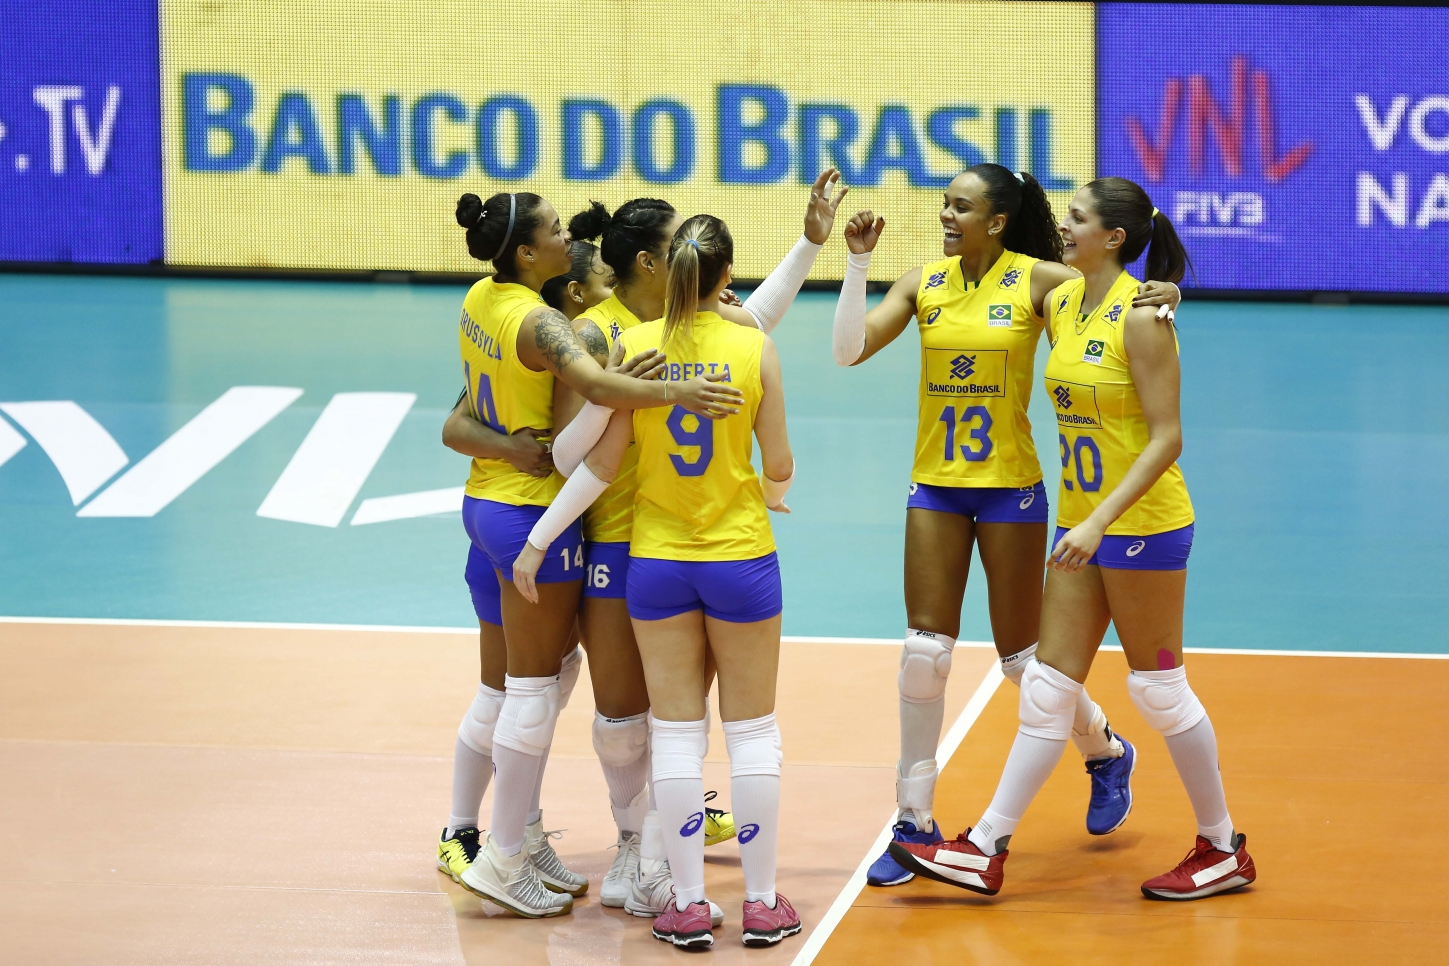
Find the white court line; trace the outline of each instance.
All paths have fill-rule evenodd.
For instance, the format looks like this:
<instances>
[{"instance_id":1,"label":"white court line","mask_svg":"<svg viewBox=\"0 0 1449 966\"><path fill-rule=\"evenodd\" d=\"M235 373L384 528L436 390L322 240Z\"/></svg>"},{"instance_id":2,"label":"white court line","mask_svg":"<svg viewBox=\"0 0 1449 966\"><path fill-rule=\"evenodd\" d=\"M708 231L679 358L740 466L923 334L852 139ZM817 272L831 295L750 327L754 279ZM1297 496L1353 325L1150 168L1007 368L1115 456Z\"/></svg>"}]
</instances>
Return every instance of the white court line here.
<instances>
[{"instance_id":1,"label":"white court line","mask_svg":"<svg viewBox=\"0 0 1449 966\"><path fill-rule=\"evenodd\" d=\"M254 629L338 631L351 632L454 634L477 634L477 627L463 627L286 622L98 618L8 616L0 615L0 624L58 624ZM1383 652L1313 650L1188 647L1183 650L1190 654L1387 659L1449 660L1449 653ZM800 636L785 635L780 639L786 643L859 644L881 646L901 646L901 639ZM994 648L992 641L957 641L956 647ZM1102 645L1101 651L1121 651L1120 645Z\"/></svg>"},{"instance_id":2,"label":"white court line","mask_svg":"<svg viewBox=\"0 0 1449 966\"><path fill-rule=\"evenodd\" d=\"M891 839L896 817L892 815L840 893L810 935L792 962L792 966L809 966L865 886L868 868L884 850ZM941 741L935 756L940 768L944 768L982 712L1004 679L999 663L993 663L951 728Z\"/></svg>"}]
</instances>

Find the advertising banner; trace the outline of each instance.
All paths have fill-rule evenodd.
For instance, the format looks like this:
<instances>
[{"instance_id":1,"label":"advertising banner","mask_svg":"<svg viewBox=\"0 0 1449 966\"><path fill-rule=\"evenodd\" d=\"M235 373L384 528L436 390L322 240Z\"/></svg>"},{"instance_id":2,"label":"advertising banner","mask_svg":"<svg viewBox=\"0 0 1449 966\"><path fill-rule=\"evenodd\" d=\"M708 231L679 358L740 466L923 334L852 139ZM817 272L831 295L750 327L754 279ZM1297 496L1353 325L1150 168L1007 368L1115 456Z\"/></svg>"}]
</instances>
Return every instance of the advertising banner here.
<instances>
[{"instance_id":1,"label":"advertising banner","mask_svg":"<svg viewBox=\"0 0 1449 966\"><path fill-rule=\"evenodd\" d=\"M145 263L162 258L162 205L157 8L156 0L70 0L60 5L6 2L0 10L0 227L0 261L35 262Z\"/></svg>"},{"instance_id":2,"label":"advertising banner","mask_svg":"<svg viewBox=\"0 0 1449 966\"><path fill-rule=\"evenodd\" d=\"M1181 231L1203 288L1449 292L1449 75L1444 68L1444 43L1449 34L1449 9L1417 8L1202 5L1109 3L1098 5L1099 174L1124 176L1140 182Z\"/></svg>"},{"instance_id":3,"label":"advertising banner","mask_svg":"<svg viewBox=\"0 0 1449 966\"><path fill-rule=\"evenodd\" d=\"M162 7L167 262L182 265L471 272L484 267L469 258L452 212L462 192L537 190L567 217L595 198L612 208L633 197L661 197L686 214L710 212L726 219L736 239L736 276L762 278L798 235L809 185L821 168L834 162L852 188L846 209L873 208L889 221L872 273L888 280L940 253L940 190L962 168L986 159L1033 172L1060 206L1094 171L1093 10L1092 4L779 0L754 24L750 6L727 0L543 0L527 4L353 0L219 4L206 0L173 0ZM817 266L817 277L840 277L844 259L831 257Z\"/></svg>"}]
</instances>

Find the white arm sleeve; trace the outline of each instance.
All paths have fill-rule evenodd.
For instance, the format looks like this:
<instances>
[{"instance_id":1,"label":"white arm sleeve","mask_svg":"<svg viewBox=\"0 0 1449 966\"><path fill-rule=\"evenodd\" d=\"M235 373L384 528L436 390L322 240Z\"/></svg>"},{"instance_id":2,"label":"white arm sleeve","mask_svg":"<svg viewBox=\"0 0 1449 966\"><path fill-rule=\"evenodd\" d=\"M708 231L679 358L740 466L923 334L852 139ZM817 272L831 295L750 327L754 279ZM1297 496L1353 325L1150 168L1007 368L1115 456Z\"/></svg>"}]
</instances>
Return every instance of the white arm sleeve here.
<instances>
[{"instance_id":1,"label":"white arm sleeve","mask_svg":"<svg viewBox=\"0 0 1449 966\"><path fill-rule=\"evenodd\" d=\"M865 348L866 340L865 320L866 310L866 285L871 252L859 254L851 253L848 257L847 266L837 304L834 320L832 346L834 361L841 366L851 366L859 359Z\"/></svg>"},{"instance_id":2,"label":"white arm sleeve","mask_svg":"<svg viewBox=\"0 0 1449 966\"><path fill-rule=\"evenodd\" d=\"M557 434L552 443L552 450L555 468L566 478L571 477L573 473L602 436L614 410L586 401L580 411L564 430Z\"/></svg>"},{"instance_id":3,"label":"white arm sleeve","mask_svg":"<svg viewBox=\"0 0 1449 966\"><path fill-rule=\"evenodd\" d=\"M767 334L779 323L797 295L823 246L812 243L802 235L792 248L770 274L752 293L742 306L754 316L759 328Z\"/></svg>"},{"instance_id":4,"label":"white arm sleeve","mask_svg":"<svg viewBox=\"0 0 1449 966\"><path fill-rule=\"evenodd\" d=\"M581 463L530 532L528 540L535 548L547 550L555 539L595 501L609 485L595 477L586 464Z\"/></svg>"}]
</instances>

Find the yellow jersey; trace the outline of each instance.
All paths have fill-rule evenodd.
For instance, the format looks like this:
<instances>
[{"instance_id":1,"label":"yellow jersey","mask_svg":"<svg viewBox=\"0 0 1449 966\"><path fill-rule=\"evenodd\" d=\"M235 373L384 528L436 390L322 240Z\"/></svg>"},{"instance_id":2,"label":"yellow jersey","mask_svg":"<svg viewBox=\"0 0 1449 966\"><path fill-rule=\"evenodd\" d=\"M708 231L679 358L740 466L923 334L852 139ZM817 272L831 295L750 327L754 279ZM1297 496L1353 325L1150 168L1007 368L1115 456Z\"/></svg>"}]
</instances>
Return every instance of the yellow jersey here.
<instances>
[{"instance_id":1,"label":"yellow jersey","mask_svg":"<svg viewBox=\"0 0 1449 966\"><path fill-rule=\"evenodd\" d=\"M1068 528L1081 524L1118 484L1146 446L1150 436L1132 378L1123 339L1124 322L1140 283L1124 270L1098 307L1083 317L1080 310L1087 284L1080 278L1064 283L1053 292L1048 310L1048 325L1053 347L1044 373L1046 389L1056 411L1062 467L1057 524ZM1105 530L1108 535L1148 536L1185 527L1194 522L1194 512L1180 468L1174 463L1135 504Z\"/></svg>"},{"instance_id":2,"label":"yellow jersey","mask_svg":"<svg viewBox=\"0 0 1449 966\"><path fill-rule=\"evenodd\" d=\"M529 313L545 304L539 295L522 284L496 282L491 276L476 283L465 297L459 325L459 345L471 411L481 421L499 433L508 434L525 427L551 430L554 377L549 371L533 372L520 361L516 349L519 329ZM534 477L517 470L504 460L474 458L465 491L468 496L514 505L549 505L563 485L563 477L556 472L545 478Z\"/></svg>"},{"instance_id":3,"label":"yellow jersey","mask_svg":"<svg viewBox=\"0 0 1449 966\"><path fill-rule=\"evenodd\" d=\"M637 482L638 450L632 440L615 479L584 514L583 523L585 539L592 542L629 542L632 533L634 499ZM642 323L615 295L584 311L579 317L593 321L602 332L611 350L623 332Z\"/></svg>"},{"instance_id":4,"label":"yellow jersey","mask_svg":"<svg viewBox=\"0 0 1449 966\"><path fill-rule=\"evenodd\" d=\"M701 312L695 318L691 340L675 335L668 346L661 346L664 320L644 323L622 334L626 357L654 347L668 354L666 378L677 382L716 372L744 393L740 412L721 420L702 419L679 406L635 410L633 420L638 456L638 473L630 556L688 561L747 560L770 554L775 546L761 487L751 462L753 425L762 396L760 365L765 336L761 331L734 324L713 312Z\"/></svg>"},{"instance_id":5,"label":"yellow jersey","mask_svg":"<svg viewBox=\"0 0 1449 966\"><path fill-rule=\"evenodd\" d=\"M1042 328L1030 298L1030 272L1037 259L1006 251L979 283L966 283L957 256L924 265L916 298L916 316L921 339L921 369L917 439L911 482L954 487L1026 487L1043 479L1027 414L1036 349Z\"/></svg>"}]
</instances>

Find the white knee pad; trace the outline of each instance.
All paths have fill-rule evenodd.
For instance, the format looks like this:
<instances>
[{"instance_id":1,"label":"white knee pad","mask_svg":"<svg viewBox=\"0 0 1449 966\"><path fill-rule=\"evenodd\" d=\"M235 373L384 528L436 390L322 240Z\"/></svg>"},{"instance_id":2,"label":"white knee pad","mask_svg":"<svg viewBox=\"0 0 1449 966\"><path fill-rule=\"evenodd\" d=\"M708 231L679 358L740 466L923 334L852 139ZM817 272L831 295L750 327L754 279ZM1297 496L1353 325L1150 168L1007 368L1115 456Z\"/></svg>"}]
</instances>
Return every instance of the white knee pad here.
<instances>
[{"instance_id":1,"label":"white knee pad","mask_svg":"<svg viewBox=\"0 0 1449 966\"><path fill-rule=\"evenodd\" d=\"M706 723L704 719L690 722L666 721L651 716L649 717L653 780L658 781L673 779L687 779L702 780L703 762L707 747Z\"/></svg>"},{"instance_id":2,"label":"white knee pad","mask_svg":"<svg viewBox=\"0 0 1449 966\"><path fill-rule=\"evenodd\" d=\"M584 651L581 645L576 645L574 649L564 657L559 674L560 697L559 704L560 711L567 706L571 695L577 682L584 659Z\"/></svg>"},{"instance_id":3,"label":"white knee pad","mask_svg":"<svg viewBox=\"0 0 1449 966\"><path fill-rule=\"evenodd\" d=\"M1071 736L1078 694L1084 687L1060 672L1033 659L1027 665L1022 675L1019 703L1020 732L1032 736L1056 740L1065 740Z\"/></svg>"},{"instance_id":4,"label":"white knee pad","mask_svg":"<svg viewBox=\"0 0 1449 966\"><path fill-rule=\"evenodd\" d=\"M1028 662L1035 657L1038 645L1034 643L1028 647L1012 655L1000 658L1000 665L1004 677L1015 685L1020 686L1023 673Z\"/></svg>"},{"instance_id":5,"label":"white knee pad","mask_svg":"<svg viewBox=\"0 0 1449 966\"><path fill-rule=\"evenodd\" d=\"M1167 738L1187 731L1206 717L1205 709L1187 682L1185 667L1164 671L1130 671L1127 680L1128 691L1132 701L1149 725Z\"/></svg>"},{"instance_id":6,"label":"white knee pad","mask_svg":"<svg viewBox=\"0 0 1449 966\"><path fill-rule=\"evenodd\" d=\"M620 719L610 719L596 712L592 732L593 746L602 765L619 768L626 767L637 762L647 749L649 736L648 713L644 713Z\"/></svg>"},{"instance_id":7,"label":"white knee pad","mask_svg":"<svg viewBox=\"0 0 1449 966\"><path fill-rule=\"evenodd\" d=\"M730 759L732 777L751 776L780 776L783 759L781 736L773 713L759 718L724 722L723 727Z\"/></svg>"},{"instance_id":8,"label":"white knee pad","mask_svg":"<svg viewBox=\"0 0 1449 966\"><path fill-rule=\"evenodd\" d=\"M915 762L907 776L898 775L896 783L898 809L903 811L908 809L913 810L924 818L928 818L933 808L934 794L938 776L938 766L935 760Z\"/></svg>"},{"instance_id":9,"label":"white knee pad","mask_svg":"<svg viewBox=\"0 0 1449 966\"><path fill-rule=\"evenodd\" d=\"M560 708L560 690L557 676L518 678L510 676L506 678L506 695L495 732L494 743L521 753L540 757L547 752L552 742Z\"/></svg>"},{"instance_id":10,"label":"white knee pad","mask_svg":"<svg viewBox=\"0 0 1449 966\"><path fill-rule=\"evenodd\" d=\"M495 690L480 682L477 694L458 727L458 737L468 748L481 755L492 756L495 730L505 698L505 692Z\"/></svg>"},{"instance_id":11,"label":"white knee pad","mask_svg":"<svg viewBox=\"0 0 1449 966\"><path fill-rule=\"evenodd\" d=\"M952 651L956 642L954 638L925 631L909 630L905 640L898 679L898 685L901 698L912 703L930 703L943 697L951 667Z\"/></svg>"}]
</instances>

